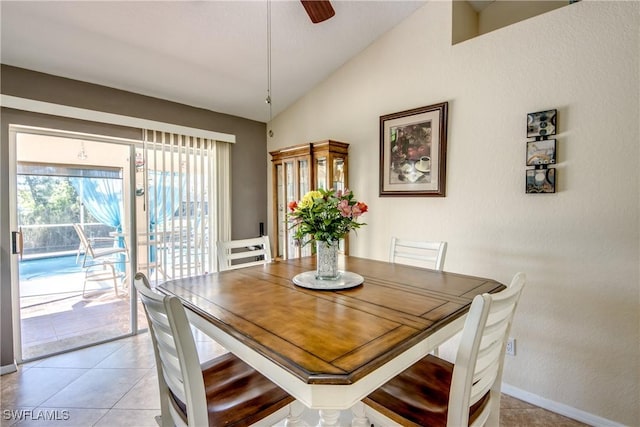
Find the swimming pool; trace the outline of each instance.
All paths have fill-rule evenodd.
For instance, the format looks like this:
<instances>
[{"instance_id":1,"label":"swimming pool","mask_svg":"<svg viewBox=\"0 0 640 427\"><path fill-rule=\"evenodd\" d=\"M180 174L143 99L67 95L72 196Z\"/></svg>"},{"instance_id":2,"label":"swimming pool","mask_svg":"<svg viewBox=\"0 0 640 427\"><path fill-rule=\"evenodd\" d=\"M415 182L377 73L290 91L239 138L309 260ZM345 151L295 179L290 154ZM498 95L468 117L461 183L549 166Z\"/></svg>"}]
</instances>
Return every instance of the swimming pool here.
<instances>
[{"instance_id":1,"label":"swimming pool","mask_svg":"<svg viewBox=\"0 0 640 427\"><path fill-rule=\"evenodd\" d=\"M36 258L19 261L20 280L27 280L38 277L82 272L82 259L81 257L76 265L76 254L71 255L55 256L40 258Z\"/></svg>"}]
</instances>

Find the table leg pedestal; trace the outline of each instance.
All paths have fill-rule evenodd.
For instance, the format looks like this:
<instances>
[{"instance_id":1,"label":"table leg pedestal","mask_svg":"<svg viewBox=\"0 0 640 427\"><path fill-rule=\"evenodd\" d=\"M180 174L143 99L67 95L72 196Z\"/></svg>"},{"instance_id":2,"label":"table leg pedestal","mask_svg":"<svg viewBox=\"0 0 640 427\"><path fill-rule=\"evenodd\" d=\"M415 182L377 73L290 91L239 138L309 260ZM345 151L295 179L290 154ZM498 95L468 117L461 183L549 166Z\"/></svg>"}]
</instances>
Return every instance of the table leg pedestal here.
<instances>
[{"instance_id":1,"label":"table leg pedestal","mask_svg":"<svg viewBox=\"0 0 640 427\"><path fill-rule=\"evenodd\" d=\"M303 416L306 408L302 403L297 400L289 404L289 415L286 419L284 425L286 427L308 427L308 424L303 420Z\"/></svg>"},{"instance_id":2,"label":"table leg pedestal","mask_svg":"<svg viewBox=\"0 0 640 427\"><path fill-rule=\"evenodd\" d=\"M351 427L369 427L370 425L369 421L365 413L365 406L362 402L358 402L351 408L352 414L352 420Z\"/></svg>"},{"instance_id":3,"label":"table leg pedestal","mask_svg":"<svg viewBox=\"0 0 640 427\"><path fill-rule=\"evenodd\" d=\"M340 410L335 410L323 409L319 411L320 418L319 420L318 427L333 426L339 426L339 423L338 423L340 415Z\"/></svg>"}]
</instances>

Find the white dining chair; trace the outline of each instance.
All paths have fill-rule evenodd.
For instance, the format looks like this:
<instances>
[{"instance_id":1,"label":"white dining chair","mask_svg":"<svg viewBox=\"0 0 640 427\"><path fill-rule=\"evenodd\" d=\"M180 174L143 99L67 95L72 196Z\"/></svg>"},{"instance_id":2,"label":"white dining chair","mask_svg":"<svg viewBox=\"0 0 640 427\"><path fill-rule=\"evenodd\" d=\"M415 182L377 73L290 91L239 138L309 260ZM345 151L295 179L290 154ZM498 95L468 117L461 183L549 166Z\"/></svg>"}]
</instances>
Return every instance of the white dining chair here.
<instances>
[{"instance_id":1,"label":"white dining chair","mask_svg":"<svg viewBox=\"0 0 640 427\"><path fill-rule=\"evenodd\" d=\"M389 261L392 263L398 263L415 266L433 269L433 270L442 271L445 259L447 247L447 242L441 241L417 241L402 239L395 237L391 238ZM439 348L435 348L432 353L437 356L439 355Z\"/></svg>"},{"instance_id":2,"label":"white dining chair","mask_svg":"<svg viewBox=\"0 0 640 427\"><path fill-rule=\"evenodd\" d=\"M222 241L217 241L217 249L220 271L235 269L268 263L272 261L270 243L268 236L263 236L256 238L242 239L238 240Z\"/></svg>"},{"instance_id":3,"label":"white dining chair","mask_svg":"<svg viewBox=\"0 0 640 427\"><path fill-rule=\"evenodd\" d=\"M162 295L150 289L149 281L143 273L136 273L134 283L145 309L154 350L159 385L161 414L158 423L161 427L176 426L223 426L272 425L287 418L293 398L261 374L230 352L200 365L195 343L183 305L177 297Z\"/></svg>"},{"instance_id":4,"label":"white dining chair","mask_svg":"<svg viewBox=\"0 0 640 427\"><path fill-rule=\"evenodd\" d=\"M508 288L495 294L482 294L474 298L463 329L461 340L454 365L433 355L428 355L386 383L363 400L367 415L386 426L439 426L460 427L489 425L498 427L502 374L506 343L512 321L526 278L523 273L517 273Z\"/></svg>"},{"instance_id":5,"label":"white dining chair","mask_svg":"<svg viewBox=\"0 0 640 427\"><path fill-rule=\"evenodd\" d=\"M447 247L447 242L441 241L417 241L401 239L392 236L390 248L389 262L394 263L399 263L429 268L435 270L442 271L445 259Z\"/></svg>"}]
</instances>

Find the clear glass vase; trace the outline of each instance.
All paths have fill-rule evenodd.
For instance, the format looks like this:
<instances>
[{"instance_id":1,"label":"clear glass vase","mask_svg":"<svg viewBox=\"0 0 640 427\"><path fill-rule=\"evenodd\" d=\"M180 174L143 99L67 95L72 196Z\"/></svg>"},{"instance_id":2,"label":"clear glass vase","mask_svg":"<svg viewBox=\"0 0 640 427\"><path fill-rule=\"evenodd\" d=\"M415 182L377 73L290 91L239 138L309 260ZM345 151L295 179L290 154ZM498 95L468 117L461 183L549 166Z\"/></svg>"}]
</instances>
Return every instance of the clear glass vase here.
<instances>
[{"instance_id":1,"label":"clear glass vase","mask_svg":"<svg viewBox=\"0 0 640 427\"><path fill-rule=\"evenodd\" d=\"M332 242L316 241L316 254L317 258L316 273L316 279L323 280L335 280L339 277L338 262L338 255L339 243L338 241Z\"/></svg>"}]
</instances>

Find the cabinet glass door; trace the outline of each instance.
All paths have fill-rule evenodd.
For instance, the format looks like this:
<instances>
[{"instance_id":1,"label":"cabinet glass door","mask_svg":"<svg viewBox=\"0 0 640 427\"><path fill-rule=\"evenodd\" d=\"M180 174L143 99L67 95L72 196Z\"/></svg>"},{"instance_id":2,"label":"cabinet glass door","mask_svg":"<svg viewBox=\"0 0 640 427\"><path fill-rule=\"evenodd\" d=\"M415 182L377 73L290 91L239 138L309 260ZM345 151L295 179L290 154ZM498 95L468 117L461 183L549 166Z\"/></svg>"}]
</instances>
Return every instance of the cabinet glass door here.
<instances>
[{"instance_id":1,"label":"cabinet glass door","mask_svg":"<svg viewBox=\"0 0 640 427\"><path fill-rule=\"evenodd\" d=\"M327 180L327 161L326 157L316 158L316 189L325 189L327 188L326 184Z\"/></svg>"},{"instance_id":2,"label":"cabinet glass door","mask_svg":"<svg viewBox=\"0 0 640 427\"><path fill-rule=\"evenodd\" d=\"M284 250L286 241L286 202L284 188L284 169L282 164L275 165L276 171L276 190L277 194L276 198L277 202L277 240L278 238L277 252L276 256L281 258L284 254Z\"/></svg>"},{"instance_id":3,"label":"cabinet glass door","mask_svg":"<svg viewBox=\"0 0 640 427\"><path fill-rule=\"evenodd\" d=\"M285 213L289 202L297 199L294 177L294 162L285 162L286 186L285 209ZM290 221L285 218L284 225L285 231L287 234L287 246L285 258L291 258L296 256L297 246L293 236L293 232L289 229L291 225Z\"/></svg>"},{"instance_id":4,"label":"cabinet glass door","mask_svg":"<svg viewBox=\"0 0 640 427\"><path fill-rule=\"evenodd\" d=\"M298 200L304 196L307 192L311 190L310 186L309 171L309 164L308 160L301 160L298 162L299 172L299 189Z\"/></svg>"},{"instance_id":5,"label":"cabinet glass door","mask_svg":"<svg viewBox=\"0 0 640 427\"><path fill-rule=\"evenodd\" d=\"M298 161L299 192L297 200L300 200L305 194L311 190L310 185L310 178L309 161L306 159ZM307 245L307 246L300 248L296 246L296 247L300 252L300 256L307 256L311 255L311 245ZM292 234L295 230L291 230Z\"/></svg>"},{"instance_id":6,"label":"cabinet glass door","mask_svg":"<svg viewBox=\"0 0 640 427\"><path fill-rule=\"evenodd\" d=\"M337 191L345 189L344 170L344 158L334 158L333 161L333 189Z\"/></svg>"}]
</instances>

